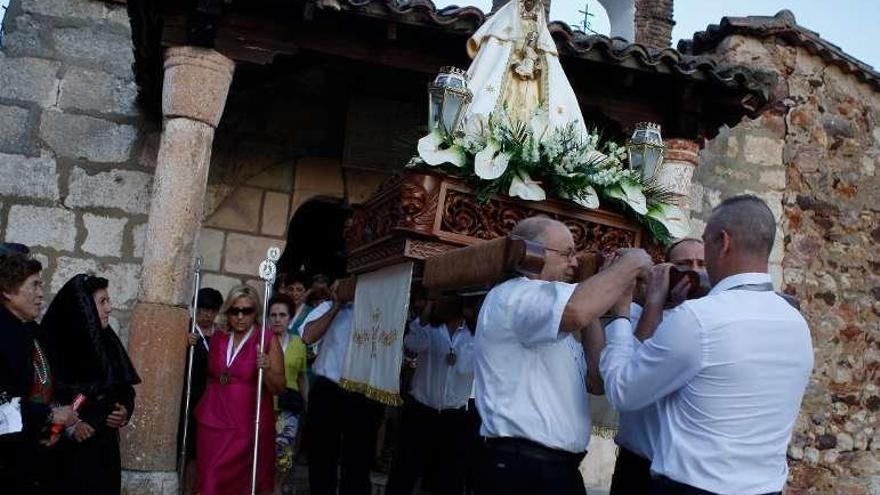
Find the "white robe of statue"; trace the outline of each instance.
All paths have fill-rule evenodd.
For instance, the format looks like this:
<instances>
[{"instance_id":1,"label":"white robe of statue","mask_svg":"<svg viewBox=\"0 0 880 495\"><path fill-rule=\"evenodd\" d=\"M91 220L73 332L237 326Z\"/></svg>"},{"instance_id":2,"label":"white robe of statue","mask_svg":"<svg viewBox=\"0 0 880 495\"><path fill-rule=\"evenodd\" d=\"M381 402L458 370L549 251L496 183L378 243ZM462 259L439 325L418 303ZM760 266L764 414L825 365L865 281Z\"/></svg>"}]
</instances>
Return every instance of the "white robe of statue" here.
<instances>
[{"instance_id":1,"label":"white robe of statue","mask_svg":"<svg viewBox=\"0 0 880 495\"><path fill-rule=\"evenodd\" d=\"M475 96L468 110L467 120L488 118L489 114L506 106L511 119L528 123L539 108L547 112L549 121L549 129L561 128L574 121L583 138L588 136L577 99L559 61L557 48L547 26L542 1L512 0L492 15L488 19L468 41L467 50L473 61L469 68L469 87Z\"/></svg>"}]
</instances>

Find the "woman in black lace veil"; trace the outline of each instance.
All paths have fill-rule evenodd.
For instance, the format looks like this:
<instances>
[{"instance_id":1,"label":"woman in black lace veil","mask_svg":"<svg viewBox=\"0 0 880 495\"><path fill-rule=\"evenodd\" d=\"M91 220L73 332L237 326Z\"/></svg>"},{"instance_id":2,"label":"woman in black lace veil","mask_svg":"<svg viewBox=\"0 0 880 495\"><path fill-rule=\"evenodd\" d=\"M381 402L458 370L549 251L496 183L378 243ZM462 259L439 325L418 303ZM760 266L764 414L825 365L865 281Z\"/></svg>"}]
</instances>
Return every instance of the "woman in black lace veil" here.
<instances>
[{"instance_id":1,"label":"woman in black lace veil","mask_svg":"<svg viewBox=\"0 0 880 495\"><path fill-rule=\"evenodd\" d=\"M66 494L117 495L121 490L121 470L118 429L126 425L134 409L134 384L140 383L140 379L115 331L108 323L111 309L107 279L80 273L67 282L53 300L41 322L50 346L50 361L55 372L57 400L67 404L81 393L86 398L79 411L80 422L66 430L65 440L58 445L57 481L59 490Z\"/></svg>"}]
</instances>

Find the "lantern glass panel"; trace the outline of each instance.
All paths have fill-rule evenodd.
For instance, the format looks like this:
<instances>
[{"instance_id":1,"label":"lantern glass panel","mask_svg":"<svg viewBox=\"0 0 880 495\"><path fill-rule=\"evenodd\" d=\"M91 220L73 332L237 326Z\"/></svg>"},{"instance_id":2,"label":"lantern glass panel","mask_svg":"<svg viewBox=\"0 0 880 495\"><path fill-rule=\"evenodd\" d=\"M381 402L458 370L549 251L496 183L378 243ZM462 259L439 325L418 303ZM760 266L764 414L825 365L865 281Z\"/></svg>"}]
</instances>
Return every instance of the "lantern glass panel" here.
<instances>
[{"instance_id":1,"label":"lantern glass panel","mask_svg":"<svg viewBox=\"0 0 880 495\"><path fill-rule=\"evenodd\" d=\"M436 88L431 88L429 91L429 130L433 131L439 128L441 124L441 118L443 114L443 91Z\"/></svg>"},{"instance_id":2,"label":"lantern glass panel","mask_svg":"<svg viewBox=\"0 0 880 495\"><path fill-rule=\"evenodd\" d=\"M641 170L644 165L644 146L642 145L630 144L627 151L628 155L629 167L634 170Z\"/></svg>"},{"instance_id":3,"label":"lantern glass panel","mask_svg":"<svg viewBox=\"0 0 880 495\"><path fill-rule=\"evenodd\" d=\"M642 175L647 179L651 179L659 168L663 160L663 150L661 147L653 146L647 146L644 155L644 161L642 171Z\"/></svg>"},{"instance_id":4,"label":"lantern glass panel","mask_svg":"<svg viewBox=\"0 0 880 495\"><path fill-rule=\"evenodd\" d=\"M456 131L466 104L465 98L457 92L450 91L446 93L445 103L443 110L443 124L446 132L451 135Z\"/></svg>"}]
</instances>

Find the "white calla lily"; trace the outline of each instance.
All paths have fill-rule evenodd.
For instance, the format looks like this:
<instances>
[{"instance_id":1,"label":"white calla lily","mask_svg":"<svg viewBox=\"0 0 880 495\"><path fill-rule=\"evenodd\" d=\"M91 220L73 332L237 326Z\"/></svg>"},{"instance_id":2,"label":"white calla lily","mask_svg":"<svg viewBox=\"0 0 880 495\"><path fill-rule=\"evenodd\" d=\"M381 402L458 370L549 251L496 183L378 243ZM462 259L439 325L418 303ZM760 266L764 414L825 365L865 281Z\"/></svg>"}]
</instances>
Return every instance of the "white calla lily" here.
<instances>
[{"instance_id":1,"label":"white calla lily","mask_svg":"<svg viewBox=\"0 0 880 495\"><path fill-rule=\"evenodd\" d=\"M664 203L653 205L646 216L656 220L662 224L667 230L671 238L676 239L684 238L690 235L691 229L688 216L680 207Z\"/></svg>"},{"instance_id":2,"label":"white calla lily","mask_svg":"<svg viewBox=\"0 0 880 495\"><path fill-rule=\"evenodd\" d=\"M510 196L532 201L541 201L546 199L546 194L542 187L525 172L521 172L519 175L514 177L511 183L508 194Z\"/></svg>"},{"instance_id":3,"label":"white calla lily","mask_svg":"<svg viewBox=\"0 0 880 495\"><path fill-rule=\"evenodd\" d=\"M639 214L643 215L647 213L647 202L645 197L639 188L624 181L608 188L605 191L609 196L620 200L624 202Z\"/></svg>"},{"instance_id":4,"label":"white calla lily","mask_svg":"<svg viewBox=\"0 0 880 495\"><path fill-rule=\"evenodd\" d=\"M598 195L594 188L588 185L582 190L571 198L575 203L589 209L594 209L598 208L600 204Z\"/></svg>"},{"instance_id":5,"label":"white calla lily","mask_svg":"<svg viewBox=\"0 0 880 495\"><path fill-rule=\"evenodd\" d=\"M642 215L647 214L647 201L640 187L627 181L624 181L620 184L626 196L626 201L633 209L633 210Z\"/></svg>"},{"instance_id":6,"label":"white calla lily","mask_svg":"<svg viewBox=\"0 0 880 495\"><path fill-rule=\"evenodd\" d=\"M433 166L442 165L448 163L462 168L466 162L466 155L464 151L461 147L454 145L444 149L440 149L444 141L442 136L439 131L435 131L430 134L420 139L417 147L420 158L427 164Z\"/></svg>"},{"instance_id":7,"label":"white calla lily","mask_svg":"<svg viewBox=\"0 0 880 495\"><path fill-rule=\"evenodd\" d=\"M548 113L542 111L533 115L529 122L533 139L538 143L541 143L550 128L550 122Z\"/></svg>"},{"instance_id":8,"label":"white calla lily","mask_svg":"<svg viewBox=\"0 0 880 495\"><path fill-rule=\"evenodd\" d=\"M506 170L512 154L508 152L500 152L501 146L497 141L490 139L484 149L475 155L474 162L474 170L477 176L485 180L494 180L501 176Z\"/></svg>"}]
</instances>

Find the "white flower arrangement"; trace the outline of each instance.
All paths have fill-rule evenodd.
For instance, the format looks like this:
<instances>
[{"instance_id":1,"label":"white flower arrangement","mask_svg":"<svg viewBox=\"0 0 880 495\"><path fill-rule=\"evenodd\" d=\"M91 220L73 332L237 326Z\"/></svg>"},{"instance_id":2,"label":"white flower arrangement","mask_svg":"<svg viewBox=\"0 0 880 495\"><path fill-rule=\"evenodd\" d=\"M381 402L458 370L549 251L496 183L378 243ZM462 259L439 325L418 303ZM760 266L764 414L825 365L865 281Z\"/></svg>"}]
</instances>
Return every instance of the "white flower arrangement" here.
<instances>
[{"instance_id":1,"label":"white flower arrangement","mask_svg":"<svg viewBox=\"0 0 880 495\"><path fill-rule=\"evenodd\" d=\"M605 203L621 205L624 211L648 226L655 238L665 244L689 234L689 227L686 214L670 203L671 194L642 177L639 172L626 168L627 152L625 146L604 140L593 130L583 137L574 122L563 128L551 128L547 112L536 112L528 123L513 122L504 110L487 115L471 115L456 135L450 136L436 130L418 142L418 157L413 158L407 166L442 166L450 174L472 180L479 198L486 200L492 195L505 192L509 196L534 201L545 200L548 195L569 200L585 208L594 209Z\"/></svg>"}]
</instances>

